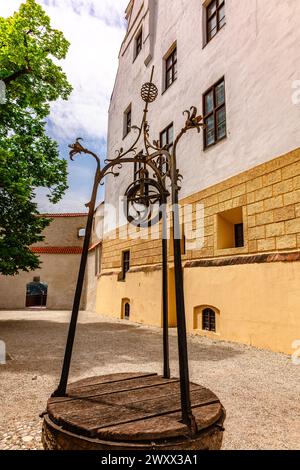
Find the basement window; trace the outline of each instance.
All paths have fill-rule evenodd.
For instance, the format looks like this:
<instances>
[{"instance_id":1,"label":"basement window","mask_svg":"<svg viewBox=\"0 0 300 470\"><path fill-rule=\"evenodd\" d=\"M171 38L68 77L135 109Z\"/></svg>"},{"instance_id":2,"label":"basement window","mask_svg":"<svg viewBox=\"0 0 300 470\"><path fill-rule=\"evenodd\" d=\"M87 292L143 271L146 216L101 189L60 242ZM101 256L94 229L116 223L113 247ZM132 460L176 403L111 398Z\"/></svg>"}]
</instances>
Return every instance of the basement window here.
<instances>
[{"instance_id":1,"label":"basement window","mask_svg":"<svg viewBox=\"0 0 300 470\"><path fill-rule=\"evenodd\" d=\"M198 306L194 308L194 322L193 326L194 330L209 332L213 333L218 334L220 329L220 311L213 306L205 305L201 305L203 306Z\"/></svg>"},{"instance_id":2,"label":"basement window","mask_svg":"<svg viewBox=\"0 0 300 470\"><path fill-rule=\"evenodd\" d=\"M244 234L243 213L242 206L237 208L222 212L217 215L217 249L241 248L244 247Z\"/></svg>"},{"instance_id":3,"label":"basement window","mask_svg":"<svg viewBox=\"0 0 300 470\"><path fill-rule=\"evenodd\" d=\"M211 308L207 308L203 310L202 315L202 328L205 332L206 331L216 332L216 316L214 310L210 309Z\"/></svg>"}]
</instances>

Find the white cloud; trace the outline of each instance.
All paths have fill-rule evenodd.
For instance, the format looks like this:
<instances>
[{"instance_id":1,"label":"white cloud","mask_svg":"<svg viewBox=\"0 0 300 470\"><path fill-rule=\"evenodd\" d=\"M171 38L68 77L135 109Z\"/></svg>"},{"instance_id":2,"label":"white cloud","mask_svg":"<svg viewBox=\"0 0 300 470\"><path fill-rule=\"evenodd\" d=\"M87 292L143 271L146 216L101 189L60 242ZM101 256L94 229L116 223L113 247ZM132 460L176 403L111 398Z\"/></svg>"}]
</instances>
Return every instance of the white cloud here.
<instances>
[{"instance_id":1,"label":"white cloud","mask_svg":"<svg viewBox=\"0 0 300 470\"><path fill-rule=\"evenodd\" d=\"M74 88L72 95L68 101L59 101L53 104L51 108L52 131L58 139L71 139L83 133L84 135L102 138L106 136L107 128L107 112L118 63L118 55L125 28L124 19L124 12L129 0L114 0L114 2L107 0L38 0L50 17L52 26L62 31L71 44L66 60L60 62ZM0 0L0 16L8 16L18 9L22 0Z\"/></svg>"},{"instance_id":2,"label":"white cloud","mask_svg":"<svg viewBox=\"0 0 300 470\"><path fill-rule=\"evenodd\" d=\"M118 62L118 55L121 42L124 35L124 27L120 26L121 12L127 0L116 2L119 6L119 13L116 7L112 8L107 4L112 3L104 0L93 1L69 0L46 0L51 5L46 8L52 20L52 24L57 28L63 30L66 37L71 43L67 58L64 62L63 66L74 89L73 93L68 102L59 101L52 105L51 118L55 126L54 131L58 137L64 139L81 135L105 137L107 130L107 113Z\"/></svg>"},{"instance_id":3,"label":"white cloud","mask_svg":"<svg viewBox=\"0 0 300 470\"><path fill-rule=\"evenodd\" d=\"M51 24L56 28L62 31L71 44L66 60L60 62L74 89L72 94L67 102L61 100L52 104L49 129L52 137L62 144L73 142L76 137L81 136L94 142L106 139L107 127L107 113L116 73L120 46L125 33L124 12L129 0L37 0L43 7L51 19ZM78 177L78 170L74 169L73 165L69 165L69 181L70 187L63 200L57 207L51 205L46 198L46 192L39 189L37 199L42 210L59 210L66 211L82 210L83 206L87 201L93 176L93 170L85 168L85 162L81 162L81 170L82 174ZM22 0L0 0L0 15L5 17L10 15L19 8Z\"/></svg>"}]
</instances>

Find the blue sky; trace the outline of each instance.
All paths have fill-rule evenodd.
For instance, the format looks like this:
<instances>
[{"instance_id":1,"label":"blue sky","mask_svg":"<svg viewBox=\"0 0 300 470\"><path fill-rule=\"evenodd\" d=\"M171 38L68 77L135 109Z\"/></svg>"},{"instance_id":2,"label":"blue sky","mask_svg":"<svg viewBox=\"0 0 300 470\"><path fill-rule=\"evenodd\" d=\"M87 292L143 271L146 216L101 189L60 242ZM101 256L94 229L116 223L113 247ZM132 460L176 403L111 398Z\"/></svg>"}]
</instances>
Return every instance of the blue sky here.
<instances>
[{"instance_id":1,"label":"blue sky","mask_svg":"<svg viewBox=\"0 0 300 470\"><path fill-rule=\"evenodd\" d=\"M59 143L62 158L68 158L68 144L72 143L76 137L83 137L85 145L104 157L106 157L107 112L118 64L118 55L121 43L125 33L124 11L130 0L37 0L51 18L52 26L62 31L71 44L67 58L61 64L74 88L73 92L68 102L58 101L52 105L47 130L48 134ZM94 164L93 159L78 156L75 162L68 162L69 174L69 189L60 203L55 206L49 203L44 190L39 190L36 196L41 212L73 212L85 210L84 204L89 200L94 173ZM0 15L5 17L10 15L19 8L22 0L0 0ZM103 188L101 188L99 197L103 197Z\"/></svg>"}]
</instances>

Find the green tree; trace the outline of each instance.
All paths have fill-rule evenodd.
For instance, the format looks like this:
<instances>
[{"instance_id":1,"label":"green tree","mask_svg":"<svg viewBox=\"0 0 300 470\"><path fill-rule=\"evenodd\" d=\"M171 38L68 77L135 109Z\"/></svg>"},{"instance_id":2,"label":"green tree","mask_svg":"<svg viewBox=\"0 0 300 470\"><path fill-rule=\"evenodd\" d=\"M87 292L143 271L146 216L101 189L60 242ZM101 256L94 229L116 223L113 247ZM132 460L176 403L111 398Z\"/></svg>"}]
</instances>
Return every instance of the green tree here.
<instances>
[{"instance_id":1,"label":"green tree","mask_svg":"<svg viewBox=\"0 0 300 470\"><path fill-rule=\"evenodd\" d=\"M46 118L50 111L50 103L60 98L66 100L71 93L72 88L57 61L66 57L69 46L68 41L64 38L63 33L51 27L49 18L41 7L33 0L27 0L14 15L8 18L0 18L0 80L6 89L6 101L0 99L0 274L13 275L21 271L29 271L37 268L40 262L38 257L30 251L30 245L43 239L41 232L51 221L39 216L37 207L34 201L34 192L37 187L49 188L49 200L54 203L59 201L67 188L67 162L59 157L58 144L46 135Z\"/></svg>"}]
</instances>

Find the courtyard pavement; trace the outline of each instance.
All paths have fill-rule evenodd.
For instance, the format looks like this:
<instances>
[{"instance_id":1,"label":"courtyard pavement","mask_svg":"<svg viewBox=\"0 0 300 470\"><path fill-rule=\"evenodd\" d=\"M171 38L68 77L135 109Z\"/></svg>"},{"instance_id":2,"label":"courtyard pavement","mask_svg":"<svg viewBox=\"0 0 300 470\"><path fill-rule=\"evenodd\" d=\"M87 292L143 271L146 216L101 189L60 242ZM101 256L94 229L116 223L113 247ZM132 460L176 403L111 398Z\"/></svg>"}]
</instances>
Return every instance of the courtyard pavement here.
<instances>
[{"instance_id":1,"label":"courtyard pavement","mask_svg":"<svg viewBox=\"0 0 300 470\"><path fill-rule=\"evenodd\" d=\"M217 342L203 338L189 336L190 379L207 387L217 394L227 411L227 418L225 422L224 449L300 449L300 366L293 365L290 357L241 345L224 342ZM0 366L0 449L41 449L40 439L41 425L40 413L44 411L47 399L57 385L60 372L70 313L49 311L0 311L0 340L5 341L8 355L7 363ZM161 372L162 338L160 329L103 318L89 312L81 312L76 339L71 372L71 380L94 375L118 372ZM176 330L171 330L170 345L172 375L178 375Z\"/></svg>"}]
</instances>

